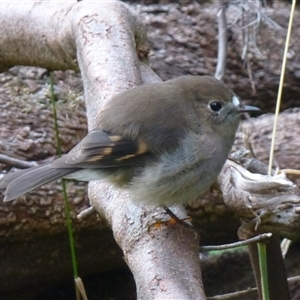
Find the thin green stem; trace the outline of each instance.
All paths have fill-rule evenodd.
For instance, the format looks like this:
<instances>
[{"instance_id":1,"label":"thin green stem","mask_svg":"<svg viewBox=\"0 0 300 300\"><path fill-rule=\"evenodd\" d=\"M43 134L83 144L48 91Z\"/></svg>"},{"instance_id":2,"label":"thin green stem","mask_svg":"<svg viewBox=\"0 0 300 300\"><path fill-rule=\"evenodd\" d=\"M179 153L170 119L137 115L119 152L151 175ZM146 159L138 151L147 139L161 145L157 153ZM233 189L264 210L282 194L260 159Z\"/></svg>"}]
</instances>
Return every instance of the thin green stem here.
<instances>
[{"instance_id":1,"label":"thin green stem","mask_svg":"<svg viewBox=\"0 0 300 300\"><path fill-rule=\"evenodd\" d=\"M262 294L263 300L268 300L270 299L269 294L268 275L267 265L266 248L266 243L258 243L257 245L258 249L259 263L261 279Z\"/></svg>"},{"instance_id":2,"label":"thin green stem","mask_svg":"<svg viewBox=\"0 0 300 300\"><path fill-rule=\"evenodd\" d=\"M64 207L66 219L67 228L68 232L69 240L71 255L72 263L74 278L77 278L78 276L77 262L75 248L75 244L72 226L72 222L70 212L70 205L69 205L67 193L66 188L66 184L65 180L62 180L62 184L64 203ZM59 127L57 118L56 101L54 91L54 87L53 72L51 72L50 75L50 87L51 99L53 110L54 119L54 123L56 142L56 147L58 156L61 156L62 151L61 150L61 143L59 135Z\"/></svg>"},{"instance_id":3,"label":"thin green stem","mask_svg":"<svg viewBox=\"0 0 300 300\"><path fill-rule=\"evenodd\" d=\"M53 112L54 123L54 127L56 142L56 148L57 154L60 158L61 154L61 143L59 135L59 128L57 116L56 101L56 97L54 91L54 85L53 72L50 72L50 90L51 100Z\"/></svg>"}]
</instances>

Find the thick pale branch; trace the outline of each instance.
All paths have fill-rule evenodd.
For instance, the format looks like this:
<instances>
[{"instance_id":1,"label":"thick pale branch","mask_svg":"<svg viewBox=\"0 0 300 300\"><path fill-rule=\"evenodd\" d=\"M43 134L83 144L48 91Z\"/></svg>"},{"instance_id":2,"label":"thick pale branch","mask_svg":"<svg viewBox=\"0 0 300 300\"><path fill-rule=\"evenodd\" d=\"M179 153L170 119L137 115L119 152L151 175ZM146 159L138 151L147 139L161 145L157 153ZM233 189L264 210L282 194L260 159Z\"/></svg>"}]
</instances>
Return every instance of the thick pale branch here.
<instances>
[{"instance_id":1,"label":"thick pale branch","mask_svg":"<svg viewBox=\"0 0 300 300\"><path fill-rule=\"evenodd\" d=\"M16 65L23 65L38 66L53 70L65 70L69 69L78 70L78 65L76 61L76 47L72 29L73 9L82 6L82 3L68 2L63 2L57 3L32 1L32 2L17 3L11 2L1 4L0 17L1 36L0 57L0 72Z\"/></svg>"},{"instance_id":2,"label":"thick pale branch","mask_svg":"<svg viewBox=\"0 0 300 300\"><path fill-rule=\"evenodd\" d=\"M153 238L148 238L148 227L158 218L164 217L161 213L148 211L145 216L145 210L131 203L130 196L124 191L111 187L106 184L93 182L89 187L89 194L91 202L97 211L102 211L112 227L116 240L124 252L125 258L135 277L139 298L150 299L159 299L163 297L178 298L178 291L182 292L180 296L187 299L196 296L200 299L205 296L200 285L201 279L200 265L195 265L195 260L189 259L198 257L197 252L197 240L191 241L187 234L183 234L181 239L176 239L177 243L169 246L164 245L163 250L160 246L153 242ZM111 4L102 6L102 16L83 17L80 22L76 20L76 24L82 24L77 31L76 40L78 51L78 59L84 83L87 105L87 114L90 128L96 126L102 110L106 103L112 95L140 83L141 78L137 56L135 52L134 33L141 30L137 27L133 28L132 18L127 17L129 12L123 11L127 8L119 3ZM165 230L156 230L154 241L161 241L165 239ZM161 268L157 268L157 262L162 262L169 258L177 264L160 264ZM177 276L170 276L174 267L178 270ZM193 248L189 246L182 252L182 245L195 245ZM101 44L96 47L92 48L99 40L101 34ZM153 253L148 257L145 262L145 253ZM172 253L165 251L168 246ZM184 282L180 282L181 278L185 278ZM184 270L179 265L185 265ZM162 289L166 292L161 295ZM179 289L174 289L175 284ZM166 229L172 232L172 228ZM151 259L156 256L156 260ZM154 272L149 272L150 268ZM149 285L154 287L149 289Z\"/></svg>"}]
</instances>

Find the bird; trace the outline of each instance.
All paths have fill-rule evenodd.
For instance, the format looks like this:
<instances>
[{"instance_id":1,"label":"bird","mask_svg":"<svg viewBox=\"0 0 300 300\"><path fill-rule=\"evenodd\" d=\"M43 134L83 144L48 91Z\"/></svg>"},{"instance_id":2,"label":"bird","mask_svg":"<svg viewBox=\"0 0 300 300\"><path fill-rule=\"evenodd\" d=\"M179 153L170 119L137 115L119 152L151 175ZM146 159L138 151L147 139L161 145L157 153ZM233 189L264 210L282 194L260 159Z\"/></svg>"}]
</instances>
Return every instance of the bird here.
<instances>
[{"instance_id":1,"label":"bird","mask_svg":"<svg viewBox=\"0 0 300 300\"><path fill-rule=\"evenodd\" d=\"M88 181L105 179L118 187L126 189L131 193L133 201L147 205L164 207L176 204L183 204L204 194L216 180L231 150L242 112L259 112L259 108L242 104L234 92L222 82L210 76L200 76L184 75L162 82L141 85L122 92L112 97L105 110L100 114L98 126L91 130L81 142L68 153L52 162L21 170L5 175L0 181L0 188L6 188L4 201L11 201L42 185L61 178Z\"/></svg>"}]
</instances>

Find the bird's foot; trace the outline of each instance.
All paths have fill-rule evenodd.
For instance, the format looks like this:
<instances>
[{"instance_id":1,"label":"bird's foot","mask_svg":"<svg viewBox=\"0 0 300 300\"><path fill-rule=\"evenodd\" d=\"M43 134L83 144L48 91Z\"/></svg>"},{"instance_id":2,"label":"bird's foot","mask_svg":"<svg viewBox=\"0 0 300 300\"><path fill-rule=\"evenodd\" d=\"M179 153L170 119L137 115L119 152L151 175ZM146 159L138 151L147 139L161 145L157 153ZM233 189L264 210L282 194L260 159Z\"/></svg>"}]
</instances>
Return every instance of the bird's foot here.
<instances>
[{"instance_id":1,"label":"bird's foot","mask_svg":"<svg viewBox=\"0 0 300 300\"><path fill-rule=\"evenodd\" d=\"M187 221L191 221L192 218L188 216L188 217L181 219L175 214L166 206L162 206L166 212L171 218L171 219L164 221L156 221L154 224L150 225L149 230L152 228L159 228L163 225L169 226L167 225L181 224L190 228L193 227L190 222L185 222Z\"/></svg>"}]
</instances>

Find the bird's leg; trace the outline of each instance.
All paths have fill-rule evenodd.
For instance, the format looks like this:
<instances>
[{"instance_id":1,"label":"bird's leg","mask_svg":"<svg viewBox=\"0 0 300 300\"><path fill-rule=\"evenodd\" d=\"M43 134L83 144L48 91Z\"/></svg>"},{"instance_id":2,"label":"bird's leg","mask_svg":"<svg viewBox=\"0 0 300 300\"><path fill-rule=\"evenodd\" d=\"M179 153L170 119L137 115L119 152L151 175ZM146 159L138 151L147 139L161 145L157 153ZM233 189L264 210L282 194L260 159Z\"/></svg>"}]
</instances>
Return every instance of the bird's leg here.
<instances>
[{"instance_id":1,"label":"bird's leg","mask_svg":"<svg viewBox=\"0 0 300 300\"><path fill-rule=\"evenodd\" d=\"M172 219L166 222L175 223L180 223L187 224L187 223L183 221L189 220L187 221L191 221L191 217L188 216L188 217L181 219L177 217L178 216L174 214L170 209L170 208L164 205L162 207L171 218Z\"/></svg>"},{"instance_id":2,"label":"bird's leg","mask_svg":"<svg viewBox=\"0 0 300 300\"><path fill-rule=\"evenodd\" d=\"M175 215L170 209L170 208L164 205L162 207L171 218L171 220L166 222L169 222L173 220L174 223L180 223L182 220ZM187 218L183 219L184 220Z\"/></svg>"},{"instance_id":3,"label":"bird's leg","mask_svg":"<svg viewBox=\"0 0 300 300\"><path fill-rule=\"evenodd\" d=\"M189 223L185 222L187 219L187 221L191 221L191 217L187 217L182 219L178 218L178 216L173 213L167 206L163 205L162 207L171 218L170 220L164 221L158 221L153 224L149 227L149 229L153 227L159 227L163 224L167 225L180 224L184 225L185 226L191 227L193 226Z\"/></svg>"}]
</instances>

